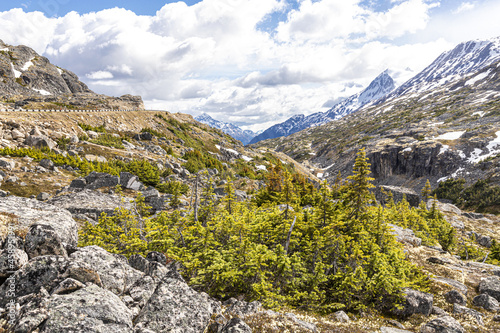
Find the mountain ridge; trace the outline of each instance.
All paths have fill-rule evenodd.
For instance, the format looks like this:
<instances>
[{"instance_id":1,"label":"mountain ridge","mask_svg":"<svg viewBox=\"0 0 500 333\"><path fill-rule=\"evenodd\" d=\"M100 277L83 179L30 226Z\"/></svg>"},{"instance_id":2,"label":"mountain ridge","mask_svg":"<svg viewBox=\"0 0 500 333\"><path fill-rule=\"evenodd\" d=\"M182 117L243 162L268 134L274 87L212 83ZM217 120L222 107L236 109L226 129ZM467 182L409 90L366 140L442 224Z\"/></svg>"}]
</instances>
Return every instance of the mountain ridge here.
<instances>
[{"instance_id":1,"label":"mountain ridge","mask_svg":"<svg viewBox=\"0 0 500 333\"><path fill-rule=\"evenodd\" d=\"M266 139L271 139L292 134L313 126L318 126L323 124L340 118L350 113L354 112L367 105L381 98L390 92L395 88L393 80L388 73L387 69L379 75L362 91L349 97L338 103L326 112L320 112L314 113L308 116L302 115L296 115L281 123L272 126L251 140L250 145Z\"/></svg>"},{"instance_id":2,"label":"mountain ridge","mask_svg":"<svg viewBox=\"0 0 500 333\"><path fill-rule=\"evenodd\" d=\"M220 121L213 118L205 112L200 115L193 118L196 119L195 120L205 124L212 127L222 130L223 132L240 141L245 145L249 143L253 137L257 134L250 130L244 130L237 126L233 124Z\"/></svg>"}]
</instances>

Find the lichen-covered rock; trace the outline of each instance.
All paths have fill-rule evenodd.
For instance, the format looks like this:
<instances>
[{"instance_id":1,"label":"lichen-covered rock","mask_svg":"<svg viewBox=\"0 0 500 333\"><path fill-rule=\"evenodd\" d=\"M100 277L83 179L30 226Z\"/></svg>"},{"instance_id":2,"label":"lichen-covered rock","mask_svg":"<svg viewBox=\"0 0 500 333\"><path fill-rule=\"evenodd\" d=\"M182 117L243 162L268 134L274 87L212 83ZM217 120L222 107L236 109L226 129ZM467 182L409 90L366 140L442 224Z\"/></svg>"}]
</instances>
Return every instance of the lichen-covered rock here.
<instances>
[{"instance_id":1,"label":"lichen-covered rock","mask_svg":"<svg viewBox=\"0 0 500 333\"><path fill-rule=\"evenodd\" d=\"M336 320L334 321L345 323L350 322L350 319L347 314L343 311L338 311L334 313L333 312L332 317Z\"/></svg>"},{"instance_id":2,"label":"lichen-covered rock","mask_svg":"<svg viewBox=\"0 0 500 333\"><path fill-rule=\"evenodd\" d=\"M402 329L390 327L381 327L380 330L381 333L410 333L410 331Z\"/></svg>"},{"instance_id":3,"label":"lichen-covered rock","mask_svg":"<svg viewBox=\"0 0 500 333\"><path fill-rule=\"evenodd\" d=\"M61 282L53 291L52 294L67 294L77 290L85 287L85 285L79 281L72 278L67 278Z\"/></svg>"},{"instance_id":4,"label":"lichen-covered rock","mask_svg":"<svg viewBox=\"0 0 500 333\"><path fill-rule=\"evenodd\" d=\"M137 191L143 190L145 189L144 185L140 182L138 177L128 172L121 172L120 175L120 184L123 189L129 189Z\"/></svg>"},{"instance_id":5,"label":"lichen-covered rock","mask_svg":"<svg viewBox=\"0 0 500 333\"><path fill-rule=\"evenodd\" d=\"M58 144L51 139L43 135L38 136L36 135L30 135L28 136L27 136L24 142L26 145L38 148L42 148L46 147L50 149L54 149L57 145Z\"/></svg>"},{"instance_id":6,"label":"lichen-covered rock","mask_svg":"<svg viewBox=\"0 0 500 333\"><path fill-rule=\"evenodd\" d=\"M90 265L99 275L104 288L116 294L121 294L125 292L138 280L143 276L143 273L129 266L126 258L115 254L112 254L97 246L87 246L70 255L71 260L75 260L84 262Z\"/></svg>"},{"instance_id":7,"label":"lichen-covered rock","mask_svg":"<svg viewBox=\"0 0 500 333\"><path fill-rule=\"evenodd\" d=\"M221 312L221 306L219 302L212 300L206 293L198 293L188 286L185 282L178 279L168 277L163 279L135 320L136 327L140 329L148 329L159 332L194 333L202 332L208 325L213 314Z\"/></svg>"},{"instance_id":8,"label":"lichen-covered rock","mask_svg":"<svg viewBox=\"0 0 500 333\"><path fill-rule=\"evenodd\" d=\"M480 312L455 303L453 306L453 313L458 314L463 314L468 315L474 318L479 325L483 326L484 324L483 320L482 315Z\"/></svg>"},{"instance_id":9,"label":"lichen-covered rock","mask_svg":"<svg viewBox=\"0 0 500 333\"><path fill-rule=\"evenodd\" d=\"M227 301L224 304L227 306L226 313L232 316L237 316L243 318L246 316L257 313L263 311L261 303L257 301L249 302L243 301L239 301L233 298L232 298Z\"/></svg>"},{"instance_id":10,"label":"lichen-covered rock","mask_svg":"<svg viewBox=\"0 0 500 333\"><path fill-rule=\"evenodd\" d=\"M417 237L411 229L406 229L392 224L388 224L392 229L391 233L396 236L396 240L401 243L410 245L416 247L420 246L422 242L421 238Z\"/></svg>"},{"instance_id":11,"label":"lichen-covered rock","mask_svg":"<svg viewBox=\"0 0 500 333\"><path fill-rule=\"evenodd\" d=\"M404 302L402 303L403 309L397 309L393 312L397 315L404 318L416 313L421 314L428 316L431 314L433 305L433 295L408 288L404 289Z\"/></svg>"},{"instance_id":12,"label":"lichen-covered rock","mask_svg":"<svg viewBox=\"0 0 500 333\"><path fill-rule=\"evenodd\" d=\"M487 294L482 294L475 297L474 296L473 303L474 305L485 309L492 312L496 312L500 311L500 306L498 301L494 298Z\"/></svg>"},{"instance_id":13,"label":"lichen-covered rock","mask_svg":"<svg viewBox=\"0 0 500 333\"><path fill-rule=\"evenodd\" d=\"M114 187L120 183L119 177L105 173L98 173L94 171L85 177L85 179L87 184L85 188L94 190L97 189L104 187Z\"/></svg>"},{"instance_id":14,"label":"lichen-covered rock","mask_svg":"<svg viewBox=\"0 0 500 333\"><path fill-rule=\"evenodd\" d=\"M16 298L30 294L39 292L42 287L46 289L49 292L60 283L62 279L61 277L68 267L68 259L61 256L41 256L31 260L19 270L15 272L12 276L15 282L16 290ZM0 286L0 307L4 307L11 298L8 297L9 283L5 283Z\"/></svg>"},{"instance_id":15,"label":"lichen-covered rock","mask_svg":"<svg viewBox=\"0 0 500 333\"><path fill-rule=\"evenodd\" d=\"M26 232L32 224L45 225L51 226L64 243L76 246L78 241L78 229L76 221L72 217L70 212L64 209L55 206L45 202L41 202L35 199L30 199L13 196L9 196L0 200L0 212L9 213L15 215L19 223L13 226L15 229Z\"/></svg>"},{"instance_id":16,"label":"lichen-covered rock","mask_svg":"<svg viewBox=\"0 0 500 333\"><path fill-rule=\"evenodd\" d=\"M80 214L87 215L96 220L102 213L106 213L108 215L113 215L115 208L122 207L126 209L131 209L132 207L131 203L126 201L124 203L118 195L107 194L96 191L86 189L77 193L70 192L62 194L51 199L47 202L53 205L67 210L75 215Z\"/></svg>"},{"instance_id":17,"label":"lichen-covered rock","mask_svg":"<svg viewBox=\"0 0 500 333\"><path fill-rule=\"evenodd\" d=\"M6 277L10 276L13 272L18 270L25 265L28 261L28 255L23 250L16 248L12 248L10 249L5 249L0 252L0 277Z\"/></svg>"},{"instance_id":18,"label":"lichen-covered rock","mask_svg":"<svg viewBox=\"0 0 500 333\"><path fill-rule=\"evenodd\" d=\"M99 273L94 269L93 265L80 261L70 261L65 272L62 276L62 278L71 278L81 282L85 284L90 283L96 284L98 286L102 287L102 282Z\"/></svg>"},{"instance_id":19,"label":"lichen-covered rock","mask_svg":"<svg viewBox=\"0 0 500 333\"><path fill-rule=\"evenodd\" d=\"M466 333L465 329L461 326L459 322L450 316L443 316L432 320L421 327L420 333Z\"/></svg>"},{"instance_id":20,"label":"lichen-covered rock","mask_svg":"<svg viewBox=\"0 0 500 333\"><path fill-rule=\"evenodd\" d=\"M458 291L454 290L452 290L444 294L444 297L447 302L451 304L456 304L454 303L461 305L466 305L467 299L463 294Z\"/></svg>"},{"instance_id":21,"label":"lichen-covered rock","mask_svg":"<svg viewBox=\"0 0 500 333\"><path fill-rule=\"evenodd\" d=\"M124 305L120 298L109 291L105 290L94 285L90 285L70 294L64 295L53 295L50 299L48 306L49 310L48 317L40 332L55 333L80 332L119 333L133 332L132 315L131 311Z\"/></svg>"},{"instance_id":22,"label":"lichen-covered rock","mask_svg":"<svg viewBox=\"0 0 500 333\"><path fill-rule=\"evenodd\" d=\"M302 320L298 319L296 315L292 313L289 313L285 314L285 316L292 320L295 324L312 332L317 332L317 328L315 324L306 322Z\"/></svg>"},{"instance_id":23,"label":"lichen-covered rock","mask_svg":"<svg viewBox=\"0 0 500 333\"><path fill-rule=\"evenodd\" d=\"M67 256L65 248L59 236L56 232L52 226L35 224L30 226L29 230L25 238L25 250L28 255L30 259L38 256L49 255L54 255Z\"/></svg>"},{"instance_id":24,"label":"lichen-covered rock","mask_svg":"<svg viewBox=\"0 0 500 333\"><path fill-rule=\"evenodd\" d=\"M413 207L417 207L420 202L420 195L412 189L398 186L381 185L376 188L374 192L377 200L383 203L387 200L387 195L384 193L391 193L395 203L402 201L404 197L408 203Z\"/></svg>"},{"instance_id":25,"label":"lichen-covered rock","mask_svg":"<svg viewBox=\"0 0 500 333\"><path fill-rule=\"evenodd\" d=\"M167 264L167 260L165 255L162 253L156 251L152 251L147 254L146 259L151 262L157 262L162 264L165 265Z\"/></svg>"},{"instance_id":26,"label":"lichen-covered rock","mask_svg":"<svg viewBox=\"0 0 500 333\"><path fill-rule=\"evenodd\" d=\"M479 287L479 291L482 295L484 293L489 295L494 298L498 301L500 302L500 277L496 276L490 276L481 281Z\"/></svg>"},{"instance_id":27,"label":"lichen-covered rock","mask_svg":"<svg viewBox=\"0 0 500 333\"><path fill-rule=\"evenodd\" d=\"M235 317L229 320L226 325L222 328L221 333L252 333L252 330L242 319Z\"/></svg>"}]
</instances>

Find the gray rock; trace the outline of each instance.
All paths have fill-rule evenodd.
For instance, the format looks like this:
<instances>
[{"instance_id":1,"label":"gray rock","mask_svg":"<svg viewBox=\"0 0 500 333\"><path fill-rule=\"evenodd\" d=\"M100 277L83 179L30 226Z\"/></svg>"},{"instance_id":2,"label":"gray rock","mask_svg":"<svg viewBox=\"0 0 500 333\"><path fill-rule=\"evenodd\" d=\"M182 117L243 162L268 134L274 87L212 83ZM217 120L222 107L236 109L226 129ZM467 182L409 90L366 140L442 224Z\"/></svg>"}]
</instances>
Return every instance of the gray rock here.
<instances>
[{"instance_id":1,"label":"gray rock","mask_svg":"<svg viewBox=\"0 0 500 333\"><path fill-rule=\"evenodd\" d=\"M16 129L15 129L11 131L11 135L14 140L20 139L24 139L26 137L25 134Z\"/></svg>"},{"instance_id":2,"label":"gray rock","mask_svg":"<svg viewBox=\"0 0 500 333\"><path fill-rule=\"evenodd\" d=\"M142 191L142 195L143 194L146 201L147 201L151 198L158 198L160 195L159 191L153 187L148 187L147 189Z\"/></svg>"},{"instance_id":3,"label":"gray rock","mask_svg":"<svg viewBox=\"0 0 500 333\"><path fill-rule=\"evenodd\" d=\"M18 270L25 265L28 261L28 256L23 250L16 248L12 248L10 249L6 249L0 252L0 277L6 277L10 276L13 272Z\"/></svg>"},{"instance_id":4,"label":"gray rock","mask_svg":"<svg viewBox=\"0 0 500 333\"><path fill-rule=\"evenodd\" d=\"M24 239L12 233L9 233L5 239L3 245L2 249L7 249L8 247L13 248L24 250Z\"/></svg>"},{"instance_id":5,"label":"gray rock","mask_svg":"<svg viewBox=\"0 0 500 333\"><path fill-rule=\"evenodd\" d=\"M61 277L63 280L68 278L76 280L81 282L85 284L91 283L101 287L103 286L99 273L96 271L92 265L84 262L78 261L70 261L64 273Z\"/></svg>"},{"instance_id":6,"label":"gray rock","mask_svg":"<svg viewBox=\"0 0 500 333\"><path fill-rule=\"evenodd\" d=\"M249 315L257 313L262 311L262 307L261 303L257 301L250 302L243 301L239 301L233 298L230 299L223 304L228 305L226 312L232 316L237 316L243 318Z\"/></svg>"},{"instance_id":7,"label":"gray rock","mask_svg":"<svg viewBox=\"0 0 500 333\"><path fill-rule=\"evenodd\" d=\"M304 321L297 318L295 314L291 313L286 313L285 316L290 319L297 325L302 327L312 332L317 332L317 328L315 324L309 323Z\"/></svg>"},{"instance_id":8,"label":"gray rock","mask_svg":"<svg viewBox=\"0 0 500 333\"><path fill-rule=\"evenodd\" d=\"M430 209L431 209L434 202L434 200L436 203L436 205L439 210L446 213L453 213L459 215L461 215L462 211L459 208L452 204L448 203L443 203L439 201L435 201L436 200L432 199L427 201L427 208Z\"/></svg>"},{"instance_id":9,"label":"gray rock","mask_svg":"<svg viewBox=\"0 0 500 333\"><path fill-rule=\"evenodd\" d=\"M53 291L52 294L68 294L75 291L85 287L85 285L81 282L72 278L67 278L61 282Z\"/></svg>"},{"instance_id":10,"label":"gray rock","mask_svg":"<svg viewBox=\"0 0 500 333\"><path fill-rule=\"evenodd\" d=\"M461 292L462 294L466 295L468 294L468 290L467 286L462 283L455 280L443 277L436 277L430 279L433 280L433 281L445 284Z\"/></svg>"},{"instance_id":11,"label":"gray rock","mask_svg":"<svg viewBox=\"0 0 500 333\"><path fill-rule=\"evenodd\" d=\"M91 172L90 174L85 177L87 184L85 188L94 190L97 189L104 187L114 187L119 184L119 177L105 173L103 173Z\"/></svg>"},{"instance_id":12,"label":"gray rock","mask_svg":"<svg viewBox=\"0 0 500 333\"><path fill-rule=\"evenodd\" d=\"M39 193L36 197L37 200L42 201L48 201L46 200L50 199L50 194L49 194L45 192L40 192L42 193Z\"/></svg>"},{"instance_id":13,"label":"gray rock","mask_svg":"<svg viewBox=\"0 0 500 333\"><path fill-rule=\"evenodd\" d=\"M69 188L84 189L87 184L85 178L77 178L72 180L69 186L71 187Z\"/></svg>"},{"instance_id":14,"label":"gray rock","mask_svg":"<svg viewBox=\"0 0 500 333\"><path fill-rule=\"evenodd\" d=\"M166 256L162 253L156 251L152 251L147 254L146 259L151 262L157 262L162 264L165 265L167 264L167 260Z\"/></svg>"},{"instance_id":15,"label":"gray rock","mask_svg":"<svg viewBox=\"0 0 500 333\"><path fill-rule=\"evenodd\" d=\"M100 136L99 135L98 133L94 131L89 130L87 131L86 132L87 136L91 139L96 139Z\"/></svg>"},{"instance_id":16,"label":"gray rock","mask_svg":"<svg viewBox=\"0 0 500 333\"><path fill-rule=\"evenodd\" d=\"M439 307L435 306L433 306L431 314L439 316L447 316L448 314L447 315L446 311Z\"/></svg>"},{"instance_id":17,"label":"gray rock","mask_svg":"<svg viewBox=\"0 0 500 333\"><path fill-rule=\"evenodd\" d=\"M242 319L235 317L229 320L226 325L222 328L221 333L252 333L252 330Z\"/></svg>"},{"instance_id":18,"label":"gray rock","mask_svg":"<svg viewBox=\"0 0 500 333\"><path fill-rule=\"evenodd\" d=\"M492 312L496 312L500 311L500 306L498 301L494 298L487 294L482 294L475 297L474 296L473 303L474 305L485 309Z\"/></svg>"},{"instance_id":19,"label":"gray rock","mask_svg":"<svg viewBox=\"0 0 500 333\"><path fill-rule=\"evenodd\" d=\"M455 303L453 306L453 313L458 314L463 314L468 315L474 318L479 325L484 326L484 324L481 313L475 310L466 307Z\"/></svg>"},{"instance_id":20,"label":"gray rock","mask_svg":"<svg viewBox=\"0 0 500 333\"><path fill-rule=\"evenodd\" d=\"M479 285L479 292L482 294L487 294L495 299L500 302L500 277L496 276L491 276L482 280Z\"/></svg>"},{"instance_id":21,"label":"gray rock","mask_svg":"<svg viewBox=\"0 0 500 333\"><path fill-rule=\"evenodd\" d=\"M208 325L212 315L221 311L221 306L219 302L213 301L206 293L197 293L184 282L178 279L166 277L159 284L150 298L135 320L136 328L141 329L148 329L159 332L163 332L194 333L203 332Z\"/></svg>"},{"instance_id":22,"label":"gray rock","mask_svg":"<svg viewBox=\"0 0 500 333\"><path fill-rule=\"evenodd\" d=\"M122 207L129 210L132 208L132 204L126 201L122 201L120 196L117 195L107 194L87 189L76 193L68 192L52 198L47 202L58 207L63 208L75 215L80 214L88 215L94 219L98 217L103 213L105 213L109 216L114 215L116 208Z\"/></svg>"},{"instance_id":23,"label":"gray rock","mask_svg":"<svg viewBox=\"0 0 500 333\"><path fill-rule=\"evenodd\" d=\"M444 294L444 297L447 302L451 304L456 304L454 303L461 305L466 305L467 301L467 299L463 294L458 291L454 290L452 290Z\"/></svg>"},{"instance_id":24,"label":"gray rock","mask_svg":"<svg viewBox=\"0 0 500 333\"><path fill-rule=\"evenodd\" d=\"M27 136L24 142L26 145L38 148L42 148L47 147L51 149L55 148L58 144L51 139L43 135L30 135L28 136Z\"/></svg>"},{"instance_id":25,"label":"gray rock","mask_svg":"<svg viewBox=\"0 0 500 333\"><path fill-rule=\"evenodd\" d=\"M138 177L128 172L121 172L120 175L120 185L121 185L123 189L129 189L137 191L140 191L145 189L144 185L140 182Z\"/></svg>"},{"instance_id":26,"label":"gray rock","mask_svg":"<svg viewBox=\"0 0 500 333\"><path fill-rule=\"evenodd\" d=\"M25 238L25 250L29 258L31 259L35 257L47 255L54 255L67 256L65 248L60 238L57 233L52 226L35 224L30 226L29 230Z\"/></svg>"},{"instance_id":27,"label":"gray rock","mask_svg":"<svg viewBox=\"0 0 500 333\"><path fill-rule=\"evenodd\" d=\"M156 286L158 285L158 281L156 281L152 276L146 275L140 279L135 282L131 287L129 291L130 296L142 309L147 302L156 290Z\"/></svg>"},{"instance_id":28,"label":"gray rock","mask_svg":"<svg viewBox=\"0 0 500 333\"><path fill-rule=\"evenodd\" d=\"M439 318L434 319L427 323L421 328L420 333L466 333L465 329L461 326L459 322L450 316L437 317Z\"/></svg>"},{"instance_id":29,"label":"gray rock","mask_svg":"<svg viewBox=\"0 0 500 333\"><path fill-rule=\"evenodd\" d=\"M31 260L11 276L14 279L16 287L16 298L30 294L39 292L43 286L49 292L61 282L61 277L68 267L68 262L67 258L60 256L41 256ZM9 283L5 283L0 286L0 307L4 307L9 300L8 293Z\"/></svg>"},{"instance_id":30,"label":"gray rock","mask_svg":"<svg viewBox=\"0 0 500 333\"><path fill-rule=\"evenodd\" d=\"M118 255L112 254L97 246L87 246L70 255L70 259L84 262L90 265L99 275L104 288L114 293L119 295L125 292L139 279L143 276L143 273L129 266L126 258Z\"/></svg>"},{"instance_id":31,"label":"gray rock","mask_svg":"<svg viewBox=\"0 0 500 333\"><path fill-rule=\"evenodd\" d=\"M391 233L396 236L396 240L401 243L410 245L416 247L420 246L422 242L421 238L417 237L411 229L406 229L393 224L388 224L392 229Z\"/></svg>"},{"instance_id":32,"label":"gray rock","mask_svg":"<svg viewBox=\"0 0 500 333\"><path fill-rule=\"evenodd\" d=\"M350 319L347 314L343 311L338 311L334 313L333 312L332 316L335 321L343 323L347 323L350 322Z\"/></svg>"},{"instance_id":33,"label":"gray rock","mask_svg":"<svg viewBox=\"0 0 500 333\"><path fill-rule=\"evenodd\" d=\"M430 257L426 260L431 263L443 265L448 264L453 264L453 262L451 259L443 257Z\"/></svg>"},{"instance_id":34,"label":"gray rock","mask_svg":"<svg viewBox=\"0 0 500 333\"><path fill-rule=\"evenodd\" d=\"M0 168L3 168L9 170L13 170L15 167L15 162L9 159L1 158L0 161Z\"/></svg>"},{"instance_id":35,"label":"gray rock","mask_svg":"<svg viewBox=\"0 0 500 333\"><path fill-rule=\"evenodd\" d=\"M68 295L52 295L48 306L49 310L48 318L43 327L41 333L45 332L49 333L78 332L91 332L122 333L133 332L132 313L117 296L106 290L100 288L94 285L90 285Z\"/></svg>"},{"instance_id":36,"label":"gray rock","mask_svg":"<svg viewBox=\"0 0 500 333\"><path fill-rule=\"evenodd\" d=\"M70 138L70 143L72 144L76 144L80 142L80 141L77 135L71 135Z\"/></svg>"},{"instance_id":37,"label":"gray rock","mask_svg":"<svg viewBox=\"0 0 500 333\"><path fill-rule=\"evenodd\" d=\"M403 309L396 309L395 314L399 316L404 318L416 313L421 314L428 316L431 314L433 305L433 295L408 288L404 289L404 296Z\"/></svg>"},{"instance_id":38,"label":"gray rock","mask_svg":"<svg viewBox=\"0 0 500 333\"><path fill-rule=\"evenodd\" d=\"M381 333L410 333L410 331L402 329L389 327L381 327L380 330Z\"/></svg>"},{"instance_id":39,"label":"gray rock","mask_svg":"<svg viewBox=\"0 0 500 333\"><path fill-rule=\"evenodd\" d=\"M496 315L491 319L495 322L500 322L500 315Z\"/></svg>"},{"instance_id":40,"label":"gray rock","mask_svg":"<svg viewBox=\"0 0 500 333\"><path fill-rule=\"evenodd\" d=\"M476 240L476 242L482 246L489 248L492 246L492 240L490 236L480 235Z\"/></svg>"},{"instance_id":41,"label":"gray rock","mask_svg":"<svg viewBox=\"0 0 500 333\"><path fill-rule=\"evenodd\" d=\"M72 217L70 212L45 202L41 202L37 200L12 196L8 196L0 200L0 212L13 214L17 216L19 224L14 227L18 230L22 230L26 231L32 224L47 225L52 227L64 243L76 246L78 241L78 229L77 224Z\"/></svg>"},{"instance_id":42,"label":"gray rock","mask_svg":"<svg viewBox=\"0 0 500 333\"><path fill-rule=\"evenodd\" d=\"M46 169L52 170L54 168L54 164L52 160L48 159L41 159L39 163L40 166Z\"/></svg>"}]
</instances>

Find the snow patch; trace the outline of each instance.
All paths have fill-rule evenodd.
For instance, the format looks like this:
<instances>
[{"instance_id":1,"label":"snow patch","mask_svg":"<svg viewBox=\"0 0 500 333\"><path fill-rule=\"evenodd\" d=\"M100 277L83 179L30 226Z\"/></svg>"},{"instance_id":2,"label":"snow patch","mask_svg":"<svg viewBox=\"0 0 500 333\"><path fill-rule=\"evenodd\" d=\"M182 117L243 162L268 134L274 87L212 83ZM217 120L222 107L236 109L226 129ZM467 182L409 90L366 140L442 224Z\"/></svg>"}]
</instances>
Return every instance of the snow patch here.
<instances>
[{"instance_id":1,"label":"snow patch","mask_svg":"<svg viewBox=\"0 0 500 333\"><path fill-rule=\"evenodd\" d=\"M478 115L481 119L485 114L485 112L483 111L477 111L473 113L472 112L472 116Z\"/></svg>"},{"instance_id":2,"label":"snow patch","mask_svg":"<svg viewBox=\"0 0 500 333\"><path fill-rule=\"evenodd\" d=\"M62 70L59 68L57 68L57 70L61 76L63 74L63 70Z\"/></svg>"},{"instance_id":3,"label":"snow patch","mask_svg":"<svg viewBox=\"0 0 500 333\"><path fill-rule=\"evenodd\" d=\"M485 78L490 75L491 70L489 70L489 71L481 73L470 79L465 83L466 86L475 84L476 82L481 80Z\"/></svg>"},{"instance_id":4,"label":"snow patch","mask_svg":"<svg viewBox=\"0 0 500 333\"><path fill-rule=\"evenodd\" d=\"M23 72L28 70L33 64L33 62L31 60L33 60L33 58L24 64L25 65L21 68L21 72L22 70Z\"/></svg>"},{"instance_id":5,"label":"snow patch","mask_svg":"<svg viewBox=\"0 0 500 333\"><path fill-rule=\"evenodd\" d=\"M45 90L41 89L37 89L33 88L34 91L36 91L42 95L47 96L47 95L51 95L51 93Z\"/></svg>"},{"instance_id":6,"label":"snow patch","mask_svg":"<svg viewBox=\"0 0 500 333\"><path fill-rule=\"evenodd\" d=\"M9 48L2 48L4 49L0 49L0 52L4 51L2 52L8 52L9 50Z\"/></svg>"},{"instance_id":7,"label":"snow patch","mask_svg":"<svg viewBox=\"0 0 500 333\"><path fill-rule=\"evenodd\" d=\"M331 165L327 167L322 169L323 170L325 171L330 169L331 168L336 164L334 163L332 164Z\"/></svg>"},{"instance_id":8,"label":"snow patch","mask_svg":"<svg viewBox=\"0 0 500 333\"><path fill-rule=\"evenodd\" d=\"M215 145L215 146L219 151L221 148L221 146L219 145Z\"/></svg>"},{"instance_id":9,"label":"snow patch","mask_svg":"<svg viewBox=\"0 0 500 333\"><path fill-rule=\"evenodd\" d=\"M324 174L322 173L317 173L317 178L322 178Z\"/></svg>"},{"instance_id":10,"label":"snow patch","mask_svg":"<svg viewBox=\"0 0 500 333\"><path fill-rule=\"evenodd\" d=\"M11 66L11 67L14 74L15 78L20 78L22 74L21 72L16 70L13 65L12 63Z\"/></svg>"},{"instance_id":11,"label":"snow patch","mask_svg":"<svg viewBox=\"0 0 500 333\"><path fill-rule=\"evenodd\" d=\"M435 138L435 139L440 140L455 140L460 138L465 132L466 131L457 131L453 132L449 132L441 135Z\"/></svg>"},{"instance_id":12,"label":"snow patch","mask_svg":"<svg viewBox=\"0 0 500 333\"><path fill-rule=\"evenodd\" d=\"M435 122L437 123L432 123L428 125L430 126L436 126L444 124L444 122Z\"/></svg>"},{"instance_id":13,"label":"snow patch","mask_svg":"<svg viewBox=\"0 0 500 333\"><path fill-rule=\"evenodd\" d=\"M489 142L486 148L489 152L481 156L482 151L481 149L477 149L477 148L472 152L470 158L469 156L468 162L473 163L478 163L490 157L495 155L500 154L500 131L495 132L496 138Z\"/></svg>"},{"instance_id":14,"label":"snow patch","mask_svg":"<svg viewBox=\"0 0 500 333\"><path fill-rule=\"evenodd\" d=\"M225 150L229 152L234 154L235 155L239 155L239 153L235 150L227 148L224 148Z\"/></svg>"},{"instance_id":15,"label":"snow patch","mask_svg":"<svg viewBox=\"0 0 500 333\"><path fill-rule=\"evenodd\" d=\"M240 157L247 162L252 161L253 159L253 158L243 155Z\"/></svg>"},{"instance_id":16,"label":"snow patch","mask_svg":"<svg viewBox=\"0 0 500 333\"><path fill-rule=\"evenodd\" d=\"M267 169L265 165L259 165L255 167L259 170L267 171Z\"/></svg>"},{"instance_id":17,"label":"snow patch","mask_svg":"<svg viewBox=\"0 0 500 333\"><path fill-rule=\"evenodd\" d=\"M447 145L443 145L440 150L439 154L437 155L440 155L444 153L449 150L449 146Z\"/></svg>"},{"instance_id":18,"label":"snow patch","mask_svg":"<svg viewBox=\"0 0 500 333\"><path fill-rule=\"evenodd\" d=\"M410 147L408 147L402 150L404 152L411 152L412 150L412 148Z\"/></svg>"}]
</instances>

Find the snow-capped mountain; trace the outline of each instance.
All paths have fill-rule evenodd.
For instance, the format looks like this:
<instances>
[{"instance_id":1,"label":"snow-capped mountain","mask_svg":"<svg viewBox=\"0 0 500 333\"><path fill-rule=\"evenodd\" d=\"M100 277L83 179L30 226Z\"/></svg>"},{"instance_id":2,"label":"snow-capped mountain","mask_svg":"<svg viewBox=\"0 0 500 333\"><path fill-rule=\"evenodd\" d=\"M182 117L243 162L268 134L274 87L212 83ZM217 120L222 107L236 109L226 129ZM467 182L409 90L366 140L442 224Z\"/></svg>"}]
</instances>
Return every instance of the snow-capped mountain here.
<instances>
[{"instance_id":1,"label":"snow-capped mountain","mask_svg":"<svg viewBox=\"0 0 500 333\"><path fill-rule=\"evenodd\" d=\"M213 119L210 115L204 113L200 115L195 117L194 119L211 127L219 129L230 136L240 141L245 145L249 143L252 138L256 135L253 131L248 130L244 130L237 126L230 123L227 123Z\"/></svg>"},{"instance_id":2,"label":"snow-capped mountain","mask_svg":"<svg viewBox=\"0 0 500 333\"><path fill-rule=\"evenodd\" d=\"M351 96L335 105L329 111L315 113L308 116L298 115L292 117L282 123L274 125L252 139L249 143L255 143L267 139L275 138L292 134L307 128L320 125L338 119L359 109L389 94L395 87L394 82L386 70L374 79L367 88L361 92Z\"/></svg>"},{"instance_id":3,"label":"snow-capped mountain","mask_svg":"<svg viewBox=\"0 0 500 333\"><path fill-rule=\"evenodd\" d=\"M500 37L496 37L488 40L477 40L465 42L458 45L453 49L442 54L426 68L418 74L406 82L393 92L383 99L385 100L398 97L410 93L418 93L432 90L451 82L462 78L466 75L480 70L486 66L500 59Z\"/></svg>"}]
</instances>

